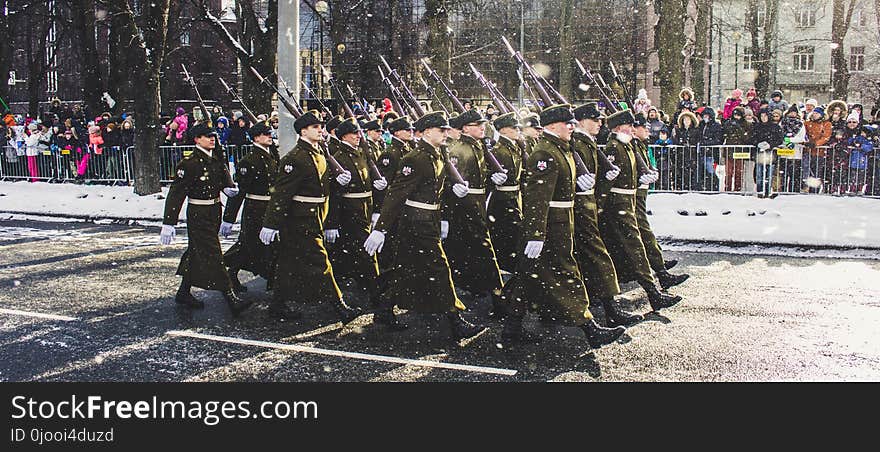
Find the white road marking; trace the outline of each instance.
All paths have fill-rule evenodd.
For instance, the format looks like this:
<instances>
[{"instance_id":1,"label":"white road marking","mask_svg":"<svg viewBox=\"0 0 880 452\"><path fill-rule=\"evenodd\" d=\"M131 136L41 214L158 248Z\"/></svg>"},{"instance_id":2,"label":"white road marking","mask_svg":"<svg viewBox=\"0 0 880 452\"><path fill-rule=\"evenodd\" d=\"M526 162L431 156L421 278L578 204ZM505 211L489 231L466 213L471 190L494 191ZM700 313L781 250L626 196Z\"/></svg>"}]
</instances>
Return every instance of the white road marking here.
<instances>
[{"instance_id":1,"label":"white road marking","mask_svg":"<svg viewBox=\"0 0 880 452\"><path fill-rule=\"evenodd\" d=\"M329 356L416 366L457 370L468 372L492 374L511 376L517 374L516 370L430 361L415 359L410 359L388 356L325 349L300 345L277 343L197 333L190 331L173 330L165 332L167 335L200 339L236 344L253 346Z\"/></svg>"},{"instance_id":2,"label":"white road marking","mask_svg":"<svg viewBox=\"0 0 880 452\"><path fill-rule=\"evenodd\" d=\"M60 315L40 313L35 312L25 311L10 309L0 308L0 314L16 315L47 319L53 320L68 321L76 321L80 319L72 317Z\"/></svg>"}]
</instances>

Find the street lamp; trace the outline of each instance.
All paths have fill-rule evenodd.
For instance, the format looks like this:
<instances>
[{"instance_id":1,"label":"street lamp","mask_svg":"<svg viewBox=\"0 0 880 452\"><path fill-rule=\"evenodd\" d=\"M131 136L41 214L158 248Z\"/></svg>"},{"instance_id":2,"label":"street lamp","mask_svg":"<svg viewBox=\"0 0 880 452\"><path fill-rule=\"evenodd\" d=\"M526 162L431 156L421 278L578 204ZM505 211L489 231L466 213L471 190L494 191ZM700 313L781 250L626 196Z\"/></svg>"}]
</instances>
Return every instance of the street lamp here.
<instances>
[{"instance_id":1,"label":"street lamp","mask_svg":"<svg viewBox=\"0 0 880 452\"><path fill-rule=\"evenodd\" d=\"M742 37L742 33L737 30L732 33L732 37L734 41L735 47L735 65L734 69L735 73L735 77L734 88L738 88L738 75L739 71L738 54L739 56L738 49L738 43Z\"/></svg>"},{"instance_id":2,"label":"street lamp","mask_svg":"<svg viewBox=\"0 0 880 452\"><path fill-rule=\"evenodd\" d=\"M319 67L324 65L324 32L323 27L325 18L323 17L329 10L329 3L323 0L315 2L314 9L318 14L319 16L318 24L319 22L319 54L318 58L319 62ZM318 90L320 99L324 97L323 93L324 85L323 74L319 71L315 71L318 75L320 81Z\"/></svg>"},{"instance_id":3,"label":"street lamp","mask_svg":"<svg viewBox=\"0 0 880 452\"><path fill-rule=\"evenodd\" d=\"M831 63L830 67L829 92L834 93L834 75L836 71L835 66L835 60L834 51L839 48L839 44L835 42L830 42L829 46L831 50Z\"/></svg>"}]
</instances>

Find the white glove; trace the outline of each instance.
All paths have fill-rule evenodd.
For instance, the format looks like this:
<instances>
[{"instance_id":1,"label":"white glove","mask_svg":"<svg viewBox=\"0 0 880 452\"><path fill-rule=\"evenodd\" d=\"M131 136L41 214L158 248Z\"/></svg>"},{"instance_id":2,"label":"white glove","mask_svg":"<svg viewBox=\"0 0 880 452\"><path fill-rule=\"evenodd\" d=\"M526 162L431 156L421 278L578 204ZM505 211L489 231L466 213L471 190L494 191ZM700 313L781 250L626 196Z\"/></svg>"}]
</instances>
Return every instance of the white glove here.
<instances>
[{"instance_id":1,"label":"white glove","mask_svg":"<svg viewBox=\"0 0 880 452\"><path fill-rule=\"evenodd\" d=\"M344 186L351 182L352 178L352 174L348 171L346 171L336 176L336 180L340 185Z\"/></svg>"},{"instance_id":2,"label":"white glove","mask_svg":"<svg viewBox=\"0 0 880 452\"><path fill-rule=\"evenodd\" d=\"M613 181L620 174L620 170L618 166L613 166L613 169L606 172L605 176L608 181Z\"/></svg>"},{"instance_id":3,"label":"white glove","mask_svg":"<svg viewBox=\"0 0 880 452\"><path fill-rule=\"evenodd\" d=\"M278 239L279 235L279 231L274 229L263 227L260 232L259 237L262 243L266 245L270 245L274 240Z\"/></svg>"},{"instance_id":4,"label":"white glove","mask_svg":"<svg viewBox=\"0 0 880 452\"><path fill-rule=\"evenodd\" d=\"M647 185L652 184L654 180L651 174L649 173L650 174L645 174L639 177L639 183L643 185Z\"/></svg>"},{"instance_id":5,"label":"white glove","mask_svg":"<svg viewBox=\"0 0 880 452\"><path fill-rule=\"evenodd\" d=\"M497 185L502 185L506 182L507 178L507 174L506 174L502 172L496 172L491 175L491 179L494 184Z\"/></svg>"},{"instance_id":6,"label":"white glove","mask_svg":"<svg viewBox=\"0 0 880 452\"><path fill-rule=\"evenodd\" d=\"M339 236L339 230L337 229L329 229L324 231L325 242L329 244L333 244Z\"/></svg>"},{"instance_id":7,"label":"white glove","mask_svg":"<svg viewBox=\"0 0 880 452\"><path fill-rule=\"evenodd\" d=\"M595 184L595 175L588 172L582 175L577 178L577 184L580 190L585 191L589 190L593 188Z\"/></svg>"},{"instance_id":8,"label":"white glove","mask_svg":"<svg viewBox=\"0 0 880 452\"><path fill-rule=\"evenodd\" d=\"M373 213L371 216L371 227L375 227L375 226L377 223L380 216L380 214L378 213Z\"/></svg>"},{"instance_id":9,"label":"white glove","mask_svg":"<svg viewBox=\"0 0 880 452\"><path fill-rule=\"evenodd\" d=\"M540 254L542 250L544 243L543 241L528 241L525 248L524 252L527 257L533 259L537 258Z\"/></svg>"},{"instance_id":10,"label":"white glove","mask_svg":"<svg viewBox=\"0 0 880 452\"><path fill-rule=\"evenodd\" d=\"M386 179L385 178L381 178L373 181L373 187L377 190L381 191L386 189L388 187L388 183Z\"/></svg>"},{"instance_id":11,"label":"white glove","mask_svg":"<svg viewBox=\"0 0 880 452\"><path fill-rule=\"evenodd\" d=\"M452 190L455 195L460 198L464 198L468 193L468 187L469 185L467 181L464 182L466 183L462 184L457 183L453 185Z\"/></svg>"},{"instance_id":12,"label":"white glove","mask_svg":"<svg viewBox=\"0 0 880 452\"><path fill-rule=\"evenodd\" d=\"M440 236L441 240L443 240L448 237L449 227L449 222L444 220L445 221L441 221L440 226Z\"/></svg>"},{"instance_id":13,"label":"white glove","mask_svg":"<svg viewBox=\"0 0 880 452\"><path fill-rule=\"evenodd\" d=\"M238 195L239 194L239 190L236 185L236 187L226 187L223 189L223 193L228 197L234 197Z\"/></svg>"},{"instance_id":14,"label":"white glove","mask_svg":"<svg viewBox=\"0 0 880 452\"><path fill-rule=\"evenodd\" d=\"M371 256L381 252L385 239L385 233L379 231L373 230L370 234L364 244L364 248L367 252Z\"/></svg>"},{"instance_id":15,"label":"white glove","mask_svg":"<svg viewBox=\"0 0 880 452\"><path fill-rule=\"evenodd\" d=\"M160 244L167 245L171 244L172 240L176 233L174 226L166 225L162 225L160 236Z\"/></svg>"},{"instance_id":16,"label":"white glove","mask_svg":"<svg viewBox=\"0 0 880 452\"><path fill-rule=\"evenodd\" d=\"M758 143L757 147L760 149L764 150L770 148L770 144L765 141L761 141L763 142Z\"/></svg>"},{"instance_id":17,"label":"white glove","mask_svg":"<svg viewBox=\"0 0 880 452\"><path fill-rule=\"evenodd\" d=\"M234 224L223 221L221 224L219 232L223 237L227 237L231 234L233 226L233 225Z\"/></svg>"}]
</instances>

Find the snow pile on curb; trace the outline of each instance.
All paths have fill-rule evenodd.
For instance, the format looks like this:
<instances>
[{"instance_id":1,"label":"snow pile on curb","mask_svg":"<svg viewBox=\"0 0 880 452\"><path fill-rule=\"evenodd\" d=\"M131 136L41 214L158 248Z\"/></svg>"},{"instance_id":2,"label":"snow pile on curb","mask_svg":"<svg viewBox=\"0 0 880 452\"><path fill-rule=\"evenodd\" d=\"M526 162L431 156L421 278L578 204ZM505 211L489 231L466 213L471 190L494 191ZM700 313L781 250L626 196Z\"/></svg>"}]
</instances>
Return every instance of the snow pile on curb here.
<instances>
[{"instance_id":1,"label":"snow pile on curb","mask_svg":"<svg viewBox=\"0 0 880 452\"><path fill-rule=\"evenodd\" d=\"M653 230L659 238L683 240L848 247L863 248L880 248L880 200L867 198L808 195L781 195L774 199L760 199L756 197L727 194L679 194L653 193L648 196L647 208L652 213L649 217ZM696 216L699 211L705 212L706 216Z\"/></svg>"},{"instance_id":2,"label":"snow pile on curb","mask_svg":"<svg viewBox=\"0 0 880 452\"><path fill-rule=\"evenodd\" d=\"M649 219L656 234L660 239L676 240L880 249L880 199L810 195L782 195L774 199L759 199L755 197L726 194L681 194L651 193L648 200ZM0 182L0 212L92 218L131 219L161 222L167 188L163 188L162 194L141 197L134 194L131 187L85 186L80 185L15 182ZM185 218L185 206L180 218Z\"/></svg>"}]
</instances>

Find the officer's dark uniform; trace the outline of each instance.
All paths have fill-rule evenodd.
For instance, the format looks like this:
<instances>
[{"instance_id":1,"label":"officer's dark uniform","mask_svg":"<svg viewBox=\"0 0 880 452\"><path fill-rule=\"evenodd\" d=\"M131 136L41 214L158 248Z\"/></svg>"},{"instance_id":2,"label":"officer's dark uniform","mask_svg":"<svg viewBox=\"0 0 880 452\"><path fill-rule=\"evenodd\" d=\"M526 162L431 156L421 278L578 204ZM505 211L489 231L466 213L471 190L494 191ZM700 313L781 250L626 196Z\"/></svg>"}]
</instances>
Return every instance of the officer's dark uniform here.
<instances>
[{"instance_id":1,"label":"officer's dark uniform","mask_svg":"<svg viewBox=\"0 0 880 452\"><path fill-rule=\"evenodd\" d=\"M334 156L342 167L352 173L352 181L344 187L335 182L331 182L331 190L329 212L324 226L325 230L338 229L339 236L335 243L327 245L335 276L352 278L368 291L373 305L378 304L378 289L377 280L379 273L376 257L366 253L362 246L370 232L371 224L373 186L363 148L356 148L342 140L347 134L357 133L357 127L353 120L346 120L336 128L336 133L340 140L340 144Z\"/></svg>"},{"instance_id":2,"label":"officer's dark uniform","mask_svg":"<svg viewBox=\"0 0 880 452\"><path fill-rule=\"evenodd\" d=\"M385 152L386 144L383 140L374 141L367 138L367 143L371 153L371 158L376 165L378 170L380 156ZM373 213L378 213L381 209L381 204L387 190L380 190L373 188ZM365 133L372 130L381 130L381 124L377 119L364 124L362 128ZM379 174L382 174L381 169Z\"/></svg>"},{"instance_id":3,"label":"officer's dark uniform","mask_svg":"<svg viewBox=\"0 0 880 452\"><path fill-rule=\"evenodd\" d=\"M377 167L390 186L399 173L400 163L403 157L411 151L413 143L402 140L392 135L391 142L380 155L377 161ZM397 131L412 129L412 125L407 117L405 116L391 120L387 124L387 128L392 134ZM385 268L391 263L387 260L391 253L380 253L378 257L380 268ZM382 204L375 208L376 211L381 212ZM384 204L384 195L379 203ZM395 242L390 244L390 246L396 246Z\"/></svg>"},{"instance_id":4,"label":"officer's dark uniform","mask_svg":"<svg viewBox=\"0 0 880 452\"><path fill-rule=\"evenodd\" d=\"M223 256L218 234L221 221L222 207L220 201L220 194L224 187L235 187L224 160L220 159L217 150L209 151L197 146L197 149L177 164L174 178L166 199L163 224L172 226L176 225L184 201L188 199L187 216L187 226L188 246L181 259L176 274L183 278L177 297L179 303L197 306L201 304L193 299L189 291L192 286L208 290L218 290L223 292L226 299L234 313L244 309L251 303L242 303L232 291L231 281L224 265ZM192 131L192 136L197 138L215 133L203 125L196 125Z\"/></svg>"},{"instance_id":5,"label":"officer's dark uniform","mask_svg":"<svg viewBox=\"0 0 880 452\"><path fill-rule=\"evenodd\" d=\"M224 260L234 284L237 280L236 274L240 270L247 270L270 281L274 265L274 255L272 247L263 244L258 238L270 197L271 187L278 170L279 156L275 146L263 147L257 144L253 144L252 150L240 160L235 178L240 190L239 196L229 199L222 220L228 223L234 223L242 206L241 232L236 243L225 252ZM270 134L270 127L264 123L258 123L249 130L251 136Z\"/></svg>"},{"instance_id":6,"label":"officer's dark uniform","mask_svg":"<svg viewBox=\"0 0 880 452\"><path fill-rule=\"evenodd\" d=\"M522 119L522 127L530 127L535 128L540 130L541 127L539 117L533 114L530 114ZM536 138L528 136L524 136L523 138L525 145L525 149L526 155L530 155L534 147L538 140Z\"/></svg>"},{"instance_id":7,"label":"officer's dark uniform","mask_svg":"<svg viewBox=\"0 0 880 452\"><path fill-rule=\"evenodd\" d=\"M322 150L300 138L295 147L281 159L263 224L267 228L279 231L278 257L275 274L274 295L270 311L288 316L286 301L292 300L302 303L330 301L338 314L345 323L357 317L357 313L343 302L324 243L324 222L326 218L330 185L330 173L327 160ZM322 123L315 112L307 112L295 121L294 125L297 133L308 126Z\"/></svg>"},{"instance_id":8,"label":"officer's dark uniform","mask_svg":"<svg viewBox=\"0 0 880 452\"><path fill-rule=\"evenodd\" d=\"M640 184L637 188L635 203L637 220L641 237L651 269L656 272L661 273L665 271L663 256L658 243L649 223L646 204L649 186L645 184ZM646 143L639 139L634 139L634 143L635 151L641 154L645 162L649 162L648 148Z\"/></svg>"},{"instance_id":9,"label":"officer's dark uniform","mask_svg":"<svg viewBox=\"0 0 880 452\"><path fill-rule=\"evenodd\" d=\"M499 186L491 184L491 193L487 208L490 234L495 248L499 267L511 273L515 270L517 259L521 250L518 243L521 236L521 224L523 216L520 188L520 176L522 171L523 157L523 150L518 143L501 135L494 148L493 152L501 165L507 170L507 179L503 185ZM506 127L520 127L513 112L499 116L494 122L495 129L501 130Z\"/></svg>"},{"instance_id":10,"label":"officer's dark uniform","mask_svg":"<svg viewBox=\"0 0 880 452\"><path fill-rule=\"evenodd\" d=\"M485 163L484 142L463 134L460 139L449 146L449 157L465 181L469 183L468 194L463 199L457 196L450 190L455 181L447 179L447 188L444 193L443 220L449 221L449 233L443 244L448 256L456 286L476 295L482 295L501 289L503 284L492 240L490 236L486 209L487 189L490 175ZM457 117L457 122L463 126L467 124L485 121L476 110L470 110Z\"/></svg>"}]
</instances>

